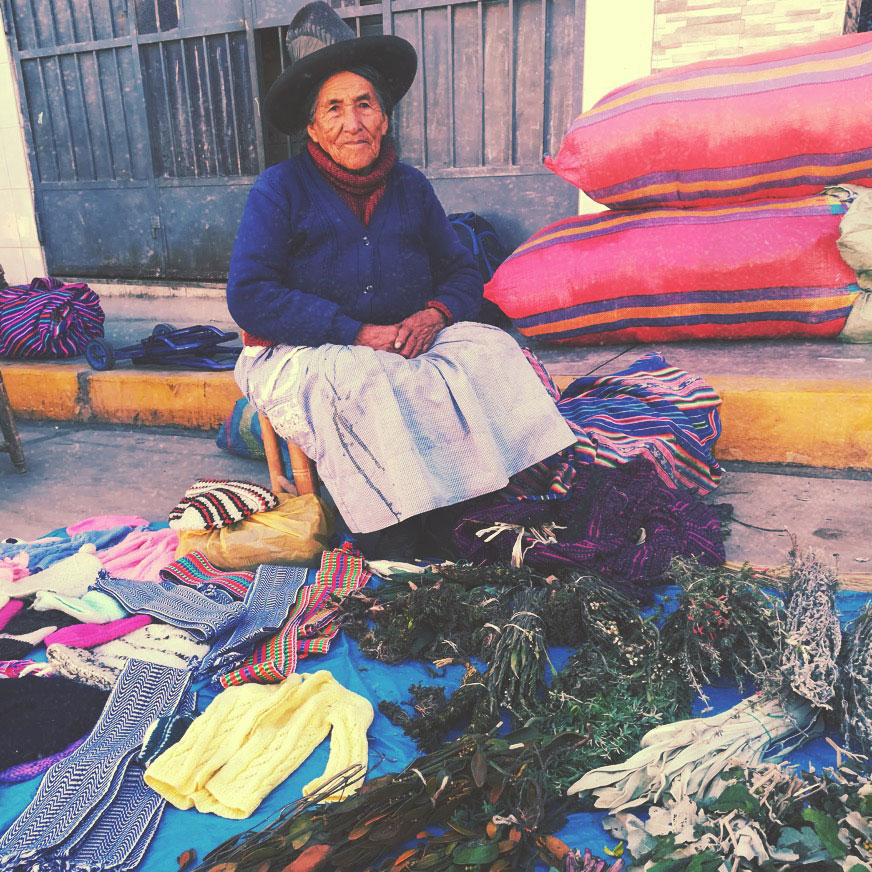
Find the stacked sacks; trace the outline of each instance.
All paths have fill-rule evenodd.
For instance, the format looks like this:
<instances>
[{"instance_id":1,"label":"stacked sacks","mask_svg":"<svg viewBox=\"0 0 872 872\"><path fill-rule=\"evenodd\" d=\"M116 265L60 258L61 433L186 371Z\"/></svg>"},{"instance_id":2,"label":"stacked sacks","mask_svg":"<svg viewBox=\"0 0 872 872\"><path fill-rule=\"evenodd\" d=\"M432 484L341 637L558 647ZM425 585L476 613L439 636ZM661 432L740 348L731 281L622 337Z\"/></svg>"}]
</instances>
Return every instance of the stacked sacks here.
<instances>
[{"instance_id":1,"label":"stacked sacks","mask_svg":"<svg viewBox=\"0 0 872 872\"><path fill-rule=\"evenodd\" d=\"M842 262L835 244L845 206L819 193L825 186L843 181L872 184L872 139L862 105L872 86L872 34L860 34L733 60L706 62L653 75L612 92L573 123L556 158L545 160L548 167L615 211L568 218L543 229L522 246L500 267L485 292L528 335L574 343L739 337L838 335L859 290L854 273Z\"/></svg>"}]
</instances>

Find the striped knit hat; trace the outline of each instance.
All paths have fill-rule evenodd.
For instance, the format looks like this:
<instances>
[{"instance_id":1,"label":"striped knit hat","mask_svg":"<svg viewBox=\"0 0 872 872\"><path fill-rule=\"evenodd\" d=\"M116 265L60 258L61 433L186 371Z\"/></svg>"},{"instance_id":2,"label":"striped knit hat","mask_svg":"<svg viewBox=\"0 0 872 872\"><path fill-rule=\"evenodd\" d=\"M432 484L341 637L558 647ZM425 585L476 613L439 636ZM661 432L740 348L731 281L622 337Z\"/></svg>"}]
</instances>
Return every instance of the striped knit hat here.
<instances>
[{"instance_id":1,"label":"striped knit hat","mask_svg":"<svg viewBox=\"0 0 872 872\"><path fill-rule=\"evenodd\" d=\"M275 508L279 503L278 498L264 486L249 482L229 480L199 479L186 491L183 500L169 513L169 527L177 531L215 529L240 521L253 514Z\"/></svg>"}]
</instances>

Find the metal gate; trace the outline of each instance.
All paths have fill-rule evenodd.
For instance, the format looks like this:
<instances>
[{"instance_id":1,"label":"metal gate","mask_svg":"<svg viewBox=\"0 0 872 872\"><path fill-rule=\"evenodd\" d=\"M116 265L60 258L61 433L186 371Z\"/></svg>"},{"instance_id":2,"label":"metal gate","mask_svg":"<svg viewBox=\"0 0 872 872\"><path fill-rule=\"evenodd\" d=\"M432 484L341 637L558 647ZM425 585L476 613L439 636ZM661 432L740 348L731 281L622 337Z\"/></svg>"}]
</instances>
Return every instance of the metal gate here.
<instances>
[{"instance_id":1,"label":"metal gate","mask_svg":"<svg viewBox=\"0 0 872 872\"><path fill-rule=\"evenodd\" d=\"M304 0L110 0L2 0L27 123L40 233L51 273L98 277L224 279L240 214L250 185L260 170L286 156L287 143L259 122L259 98L283 67L282 37L287 24ZM546 223L575 211L576 190L541 167L542 151L553 151L581 102L583 0L389 0L336 7L359 33L392 32L409 40L419 52L419 76L394 114L401 159L420 167L430 177L447 211L477 211L489 217L512 245Z\"/></svg>"}]
</instances>

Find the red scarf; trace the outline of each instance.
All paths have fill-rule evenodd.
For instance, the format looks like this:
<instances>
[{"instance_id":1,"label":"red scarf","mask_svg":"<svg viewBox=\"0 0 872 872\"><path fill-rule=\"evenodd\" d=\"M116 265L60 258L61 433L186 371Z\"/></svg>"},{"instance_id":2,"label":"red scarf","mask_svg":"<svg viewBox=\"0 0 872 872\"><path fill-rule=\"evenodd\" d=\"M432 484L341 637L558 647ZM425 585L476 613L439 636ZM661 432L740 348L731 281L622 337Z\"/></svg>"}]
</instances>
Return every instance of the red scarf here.
<instances>
[{"instance_id":1,"label":"red scarf","mask_svg":"<svg viewBox=\"0 0 872 872\"><path fill-rule=\"evenodd\" d=\"M318 145L309 139L308 151L319 170L331 184L343 200L363 224L367 225L386 188L387 178L396 163L396 155L391 142L384 142L377 158L365 174L351 172L338 164Z\"/></svg>"},{"instance_id":2,"label":"red scarf","mask_svg":"<svg viewBox=\"0 0 872 872\"><path fill-rule=\"evenodd\" d=\"M311 140L307 143L309 153L318 168L348 206L363 224L367 225L386 188L387 178L396 163L395 150L390 142L384 142L378 157L366 174L354 173L336 164L322 148ZM243 344L249 346L270 346L276 344L272 341L258 338L242 330Z\"/></svg>"}]
</instances>

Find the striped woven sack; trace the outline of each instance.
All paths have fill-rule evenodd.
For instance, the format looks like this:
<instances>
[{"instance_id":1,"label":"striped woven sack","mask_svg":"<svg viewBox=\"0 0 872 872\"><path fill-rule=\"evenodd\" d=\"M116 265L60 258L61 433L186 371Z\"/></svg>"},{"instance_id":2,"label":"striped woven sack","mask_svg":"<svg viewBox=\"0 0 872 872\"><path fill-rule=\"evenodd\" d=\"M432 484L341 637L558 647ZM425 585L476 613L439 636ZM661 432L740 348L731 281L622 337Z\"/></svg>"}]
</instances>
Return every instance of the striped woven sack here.
<instances>
[{"instance_id":1,"label":"striped woven sack","mask_svg":"<svg viewBox=\"0 0 872 872\"><path fill-rule=\"evenodd\" d=\"M570 344L597 344L717 338L826 337L838 335L859 292L855 274L843 261L836 246L840 220L846 208L834 198L821 195L793 200L773 200L713 209L604 212L567 218L545 228L519 247L499 268L484 294L504 311L524 335Z\"/></svg>"},{"instance_id":2,"label":"striped woven sack","mask_svg":"<svg viewBox=\"0 0 872 872\"><path fill-rule=\"evenodd\" d=\"M104 336L103 325L105 317L97 294L86 284L64 284L55 278L34 278L30 285L10 286L0 291L0 357L15 358L69 358L81 354L90 339Z\"/></svg>"},{"instance_id":3,"label":"striped woven sack","mask_svg":"<svg viewBox=\"0 0 872 872\"><path fill-rule=\"evenodd\" d=\"M573 121L555 159L546 158L545 165L599 202L614 208L645 208L662 204L684 207L714 205L762 198L806 196L840 180L872 185L872 141L869 118L869 98L872 93L872 33L862 33L734 59L707 61L660 72L616 89Z\"/></svg>"}]
</instances>

